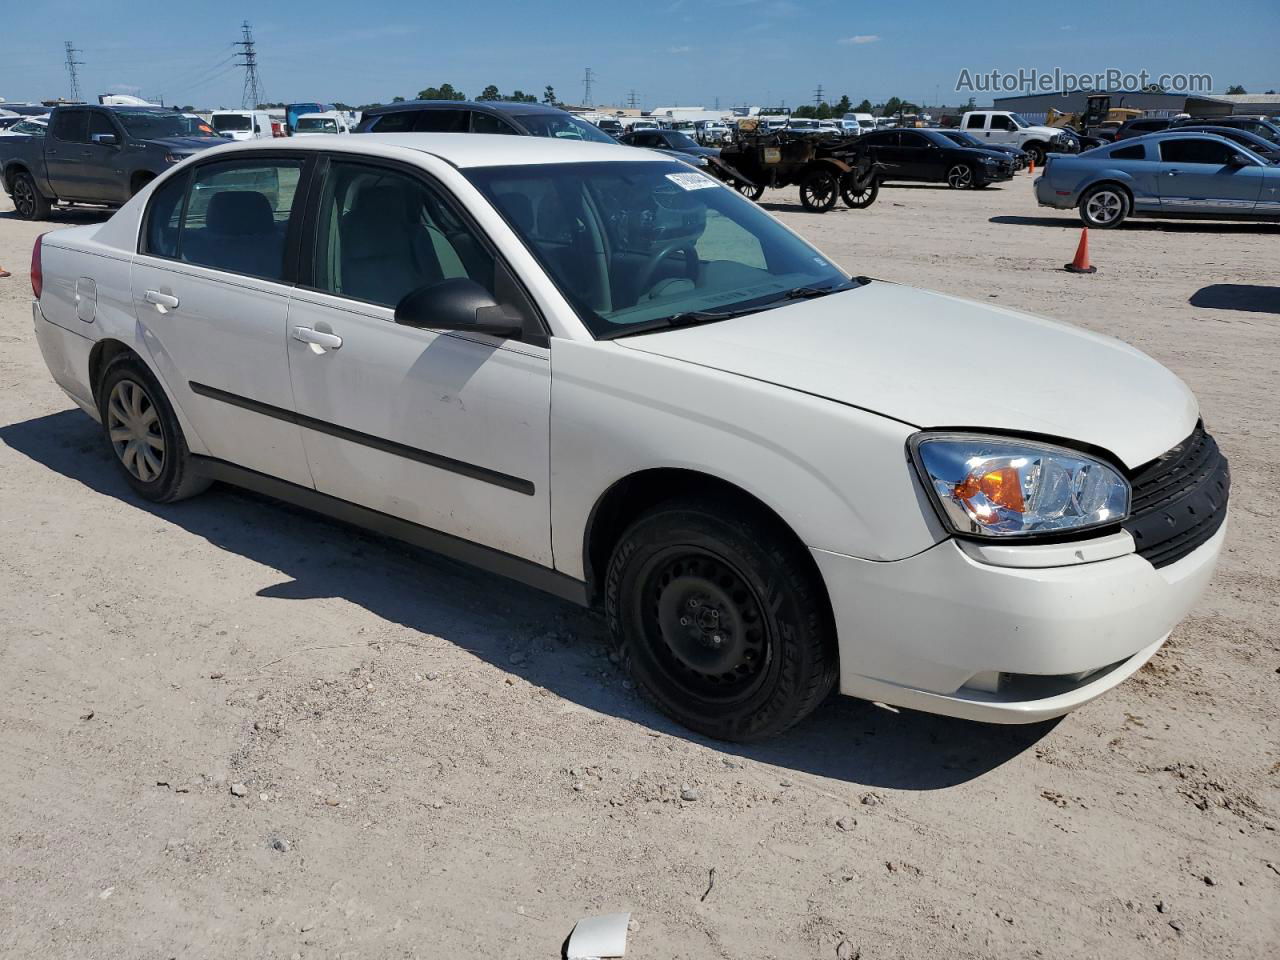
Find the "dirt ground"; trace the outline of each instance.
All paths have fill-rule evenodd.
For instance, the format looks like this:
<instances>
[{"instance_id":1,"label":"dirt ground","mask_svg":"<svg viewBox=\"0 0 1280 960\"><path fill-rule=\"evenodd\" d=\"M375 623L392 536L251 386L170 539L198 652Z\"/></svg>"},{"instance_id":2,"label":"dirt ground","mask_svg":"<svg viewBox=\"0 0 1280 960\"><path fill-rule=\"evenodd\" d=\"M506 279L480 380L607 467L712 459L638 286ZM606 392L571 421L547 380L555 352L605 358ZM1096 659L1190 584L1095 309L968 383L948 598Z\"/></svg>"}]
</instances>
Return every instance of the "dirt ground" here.
<instances>
[{"instance_id":1,"label":"dirt ground","mask_svg":"<svg viewBox=\"0 0 1280 960\"><path fill-rule=\"evenodd\" d=\"M1235 484L1228 546L1210 592L1150 665L1110 695L1054 725L994 728L836 699L785 738L752 748L729 747L685 734L640 700L610 660L600 619L552 598L250 495L222 488L179 506L154 507L130 495L94 425L51 382L32 337L27 262L37 232L100 215L59 215L53 224L20 223L0 198L0 319L0 956L19 958L554 958L577 917L622 909L633 912L628 958L1207 958L1274 958L1280 937L1280 413L1280 225L1139 223L1091 237L1096 276L1063 273L1079 236L1075 216L1038 209L1027 174L998 189L887 188L872 209L806 215L789 191L768 195L766 205L852 271L1024 309L1125 338L1177 371L1199 396L1206 421L1231 459ZM955 341L957 361L999 378L961 331L938 330ZM1050 365L1051 356L1001 360Z\"/></svg>"}]
</instances>

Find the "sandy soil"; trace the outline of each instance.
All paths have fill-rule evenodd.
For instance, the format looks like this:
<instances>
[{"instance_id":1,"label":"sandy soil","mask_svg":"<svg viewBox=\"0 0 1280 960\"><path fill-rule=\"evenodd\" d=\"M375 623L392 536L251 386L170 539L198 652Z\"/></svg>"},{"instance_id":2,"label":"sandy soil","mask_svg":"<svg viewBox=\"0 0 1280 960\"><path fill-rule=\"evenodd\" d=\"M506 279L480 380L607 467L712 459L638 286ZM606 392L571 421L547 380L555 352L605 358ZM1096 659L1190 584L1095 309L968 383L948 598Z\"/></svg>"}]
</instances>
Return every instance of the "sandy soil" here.
<instances>
[{"instance_id":1,"label":"sandy soil","mask_svg":"<svg viewBox=\"0 0 1280 960\"><path fill-rule=\"evenodd\" d=\"M549 597L226 488L172 508L139 503L116 473L96 427L53 386L32 338L26 265L33 236L52 225L21 223L0 203L0 318L0 956L28 958L555 957L575 918L598 911L633 910L629 958L654 958L1258 958L1275 955L1280 934L1280 728L1280 403L1279 226L1140 223L1090 238L1097 276L1062 273L1079 237L1075 217L1039 210L1027 175L985 192L890 187L872 209L807 216L786 192L765 203L853 271L1035 311L1128 339L1178 372L1199 395L1206 420L1232 461L1235 483L1229 546L1210 592L1151 665L1113 694L1054 725L998 729L836 699L784 739L744 750L689 737L640 700L609 659L600 621Z\"/></svg>"}]
</instances>

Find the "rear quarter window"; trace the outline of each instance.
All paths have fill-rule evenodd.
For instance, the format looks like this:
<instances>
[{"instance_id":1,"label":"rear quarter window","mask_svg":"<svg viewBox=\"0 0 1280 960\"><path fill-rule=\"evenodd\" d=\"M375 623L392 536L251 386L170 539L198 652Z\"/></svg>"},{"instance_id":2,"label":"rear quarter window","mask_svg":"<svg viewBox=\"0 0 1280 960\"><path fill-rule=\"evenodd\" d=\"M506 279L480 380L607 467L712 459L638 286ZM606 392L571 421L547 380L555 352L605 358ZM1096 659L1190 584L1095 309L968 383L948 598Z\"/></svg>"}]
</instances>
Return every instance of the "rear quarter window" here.
<instances>
[{"instance_id":1,"label":"rear quarter window","mask_svg":"<svg viewBox=\"0 0 1280 960\"><path fill-rule=\"evenodd\" d=\"M1139 144L1113 149L1108 155L1111 159L1132 160L1142 160L1146 157L1144 145Z\"/></svg>"}]
</instances>

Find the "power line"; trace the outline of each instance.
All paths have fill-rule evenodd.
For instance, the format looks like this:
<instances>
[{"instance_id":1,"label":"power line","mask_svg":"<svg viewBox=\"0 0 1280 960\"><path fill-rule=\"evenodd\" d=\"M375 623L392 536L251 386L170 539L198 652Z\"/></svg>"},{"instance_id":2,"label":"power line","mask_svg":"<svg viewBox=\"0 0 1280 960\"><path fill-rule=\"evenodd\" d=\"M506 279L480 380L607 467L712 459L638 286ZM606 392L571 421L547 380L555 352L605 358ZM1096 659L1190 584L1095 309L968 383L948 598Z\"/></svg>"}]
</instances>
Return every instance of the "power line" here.
<instances>
[{"instance_id":1,"label":"power line","mask_svg":"<svg viewBox=\"0 0 1280 960\"><path fill-rule=\"evenodd\" d=\"M64 42L65 52L65 66L69 74L71 91L71 101L78 101L82 99L80 90L77 67L84 63L74 58L83 51L73 47L72 41L68 40Z\"/></svg>"},{"instance_id":2,"label":"power line","mask_svg":"<svg viewBox=\"0 0 1280 960\"><path fill-rule=\"evenodd\" d=\"M237 55L242 59L234 65L245 68L244 85L242 95L242 107L251 109L265 101L258 76L256 52L250 23L246 20L242 24L242 39L233 45L241 48Z\"/></svg>"}]
</instances>

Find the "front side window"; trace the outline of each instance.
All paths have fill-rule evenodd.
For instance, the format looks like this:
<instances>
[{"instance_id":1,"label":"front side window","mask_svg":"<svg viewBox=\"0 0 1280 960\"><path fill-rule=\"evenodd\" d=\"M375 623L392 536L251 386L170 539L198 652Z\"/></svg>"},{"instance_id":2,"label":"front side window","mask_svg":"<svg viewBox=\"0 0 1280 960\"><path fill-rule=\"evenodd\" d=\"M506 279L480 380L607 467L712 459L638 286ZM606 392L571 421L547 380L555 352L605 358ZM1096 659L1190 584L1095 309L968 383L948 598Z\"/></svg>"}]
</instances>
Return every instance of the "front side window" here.
<instances>
[{"instance_id":1,"label":"front side window","mask_svg":"<svg viewBox=\"0 0 1280 960\"><path fill-rule=\"evenodd\" d=\"M1008 131L1016 129L1014 122L1011 117L1004 115L993 115L991 118L991 129Z\"/></svg>"},{"instance_id":2,"label":"front side window","mask_svg":"<svg viewBox=\"0 0 1280 960\"><path fill-rule=\"evenodd\" d=\"M89 116L88 137L90 142L97 142L94 138L105 135L119 137L116 129L107 116L103 112L91 111Z\"/></svg>"},{"instance_id":3,"label":"front side window","mask_svg":"<svg viewBox=\"0 0 1280 960\"><path fill-rule=\"evenodd\" d=\"M197 167L189 175L173 178L153 194L148 209L144 252L192 264L275 281L283 281L285 238L302 170L302 160L274 159L215 163Z\"/></svg>"},{"instance_id":4,"label":"front side window","mask_svg":"<svg viewBox=\"0 0 1280 960\"><path fill-rule=\"evenodd\" d=\"M666 134L667 144L674 149L681 149L698 148L696 142L682 132L670 132Z\"/></svg>"},{"instance_id":5,"label":"front side window","mask_svg":"<svg viewBox=\"0 0 1280 960\"><path fill-rule=\"evenodd\" d=\"M313 286L319 290L393 308L404 296L422 286L445 279L469 278L498 297L494 258L463 219L431 187L411 175L391 169L337 160L330 165L321 197L313 264Z\"/></svg>"},{"instance_id":6,"label":"front side window","mask_svg":"<svg viewBox=\"0 0 1280 960\"><path fill-rule=\"evenodd\" d=\"M1227 144L1205 139L1195 139L1187 138L1163 141L1160 145L1161 159L1166 162L1216 165L1221 166L1229 162L1236 153Z\"/></svg>"},{"instance_id":7,"label":"front side window","mask_svg":"<svg viewBox=\"0 0 1280 960\"><path fill-rule=\"evenodd\" d=\"M680 163L625 161L469 169L463 172L489 200L533 254L596 337L617 336L692 312L713 314L780 302L799 288L823 291L851 286L849 279L815 250L734 191Z\"/></svg>"},{"instance_id":8,"label":"front side window","mask_svg":"<svg viewBox=\"0 0 1280 960\"><path fill-rule=\"evenodd\" d=\"M504 120L491 114L480 112L472 112L471 133L489 134L518 135L516 130Z\"/></svg>"}]
</instances>

